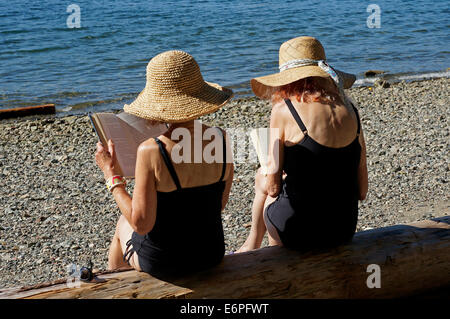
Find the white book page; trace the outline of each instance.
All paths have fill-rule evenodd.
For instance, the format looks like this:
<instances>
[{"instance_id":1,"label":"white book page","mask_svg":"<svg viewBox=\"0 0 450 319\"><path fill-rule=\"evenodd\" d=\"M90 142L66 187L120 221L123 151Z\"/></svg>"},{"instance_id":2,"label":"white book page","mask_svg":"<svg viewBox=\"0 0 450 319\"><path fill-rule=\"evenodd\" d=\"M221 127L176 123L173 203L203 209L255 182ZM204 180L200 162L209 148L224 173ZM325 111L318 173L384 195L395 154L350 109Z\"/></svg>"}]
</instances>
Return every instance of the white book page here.
<instances>
[{"instance_id":1,"label":"white book page","mask_svg":"<svg viewBox=\"0 0 450 319\"><path fill-rule=\"evenodd\" d=\"M270 134L270 128L258 128L254 129L250 132L250 136L254 147L255 147L256 151L261 167L263 175L268 173L268 156L269 152Z\"/></svg>"},{"instance_id":2,"label":"white book page","mask_svg":"<svg viewBox=\"0 0 450 319\"><path fill-rule=\"evenodd\" d=\"M134 177L135 171L136 159L138 144L129 129L129 126L114 114L110 113L98 113L96 114L101 123L107 140L110 139L114 142L117 160L121 169L123 177ZM103 146L107 148L107 145Z\"/></svg>"},{"instance_id":3,"label":"white book page","mask_svg":"<svg viewBox=\"0 0 450 319\"><path fill-rule=\"evenodd\" d=\"M167 131L167 126L163 123L157 123L152 125L146 120L130 114L123 112L119 114L107 113L96 113L97 118L100 120L102 127L107 139L112 139L114 143L118 162L124 177L131 178L135 176L135 168L137 157L137 150L140 144L149 138L158 136Z\"/></svg>"},{"instance_id":4,"label":"white book page","mask_svg":"<svg viewBox=\"0 0 450 319\"><path fill-rule=\"evenodd\" d=\"M116 116L129 125L132 132L139 144L149 138L158 136L162 134L167 131L167 126L163 123L159 123L152 125L147 120L125 112L120 113Z\"/></svg>"}]
</instances>

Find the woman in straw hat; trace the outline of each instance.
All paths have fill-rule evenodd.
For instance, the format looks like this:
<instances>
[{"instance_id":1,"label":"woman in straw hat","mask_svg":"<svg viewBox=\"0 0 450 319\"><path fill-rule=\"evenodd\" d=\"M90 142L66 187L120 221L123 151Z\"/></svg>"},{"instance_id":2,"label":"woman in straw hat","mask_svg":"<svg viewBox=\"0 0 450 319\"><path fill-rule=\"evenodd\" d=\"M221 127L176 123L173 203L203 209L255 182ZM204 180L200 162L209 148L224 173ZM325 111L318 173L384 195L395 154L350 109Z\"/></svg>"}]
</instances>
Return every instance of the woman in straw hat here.
<instances>
[{"instance_id":1,"label":"woman in straw hat","mask_svg":"<svg viewBox=\"0 0 450 319\"><path fill-rule=\"evenodd\" d=\"M212 266L220 262L224 254L224 238L221 217L221 211L227 203L233 177L233 164L228 160L225 138L225 132L218 128L209 128L194 120L202 115L214 112L227 102L232 97L232 92L215 84L205 82L195 61L191 55L181 51L168 51L155 56L147 65L147 82L145 88L133 103L124 106L124 111L147 120L168 123L168 131L159 137L146 140L138 147L133 198L127 193L124 182L115 169L115 155L113 142L108 141L108 151L98 142L95 160L102 171L122 214L119 219L109 252L109 269L117 269L131 266L136 269L156 276L177 275L198 270ZM202 138L208 132L210 140L213 136L218 147L214 149L219 160L213 161L203 158L207 140ZM175 139L181 135L184 139L178 144L183 144L182 154L183 161L175 161L172 155L180 153L180 148ZM200 142L194 147L196 137Z\"/></svg>"},{"instance_id":2,"label":"woman in straw hat","mask_svg":"<svg viewBox=\"0 0 450 319\"><path fill-rule=\"evenodd\" d=\"M330 247L349 241L356 230L358 211L358 200L363 200L366 196L368 184L365 143L357 110L345 95L343 89L351 87L355 80L354 76L334 69L327 64L324 49L317 39L310 37L298 37L281 44L279 55L280 72L251 80L252 89L258 97L271 100L273 104L270 123L271 133L268 172L258 171L255 181L255 198L252 210L252 224L249 236L238 252L259 248L267 228L270 245L282 245L303 251Z\"/></svg>"}]
</instances>

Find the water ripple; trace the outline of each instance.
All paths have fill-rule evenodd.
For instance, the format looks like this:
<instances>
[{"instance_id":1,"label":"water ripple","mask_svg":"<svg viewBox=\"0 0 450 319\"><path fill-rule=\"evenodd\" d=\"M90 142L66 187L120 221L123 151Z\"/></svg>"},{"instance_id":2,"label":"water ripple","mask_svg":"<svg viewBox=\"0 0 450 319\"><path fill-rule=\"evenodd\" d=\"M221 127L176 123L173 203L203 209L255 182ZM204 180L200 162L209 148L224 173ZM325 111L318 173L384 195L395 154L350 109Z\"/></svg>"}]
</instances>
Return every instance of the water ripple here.
<instances>
[{"instance_id":1,"label":"water ripple","mask_svg":"<svg viewBox=\"0 0 450 319\"><path fill-rule=\"evenodd\" d=\"M57 0L40 1L30 0L25 7L22 0L0 1L0 108L45 103L56 103L59 110L71 108L71 112L80 112L84 109L101 110L123 107L123 103L131 101L145 85L145 66L152 57L165 50L182 49L192 54L199 64L205 79L233 88L238 96L251 94L248 83L251 78L278 71L278 50L281 43L295 36L310 35L318 37L324 45L328 59L337 68L360 75L367 69L380 69L394 73L419 74L426 72L446 70L450 63L449 9L447 0L388 1L380 0L376 2L381 8L381 28L367 28L367 3L356 0L343 1L291 0L286 1L262 0L256 2L233 0L172 1L155 0L151 2L140 0L109 1L103 0L80 0L76 2L81 7L81 28L69 29L66 24L68 3ZM435 69L424 70L425 65Z\"/></svg>"}]
</instances>

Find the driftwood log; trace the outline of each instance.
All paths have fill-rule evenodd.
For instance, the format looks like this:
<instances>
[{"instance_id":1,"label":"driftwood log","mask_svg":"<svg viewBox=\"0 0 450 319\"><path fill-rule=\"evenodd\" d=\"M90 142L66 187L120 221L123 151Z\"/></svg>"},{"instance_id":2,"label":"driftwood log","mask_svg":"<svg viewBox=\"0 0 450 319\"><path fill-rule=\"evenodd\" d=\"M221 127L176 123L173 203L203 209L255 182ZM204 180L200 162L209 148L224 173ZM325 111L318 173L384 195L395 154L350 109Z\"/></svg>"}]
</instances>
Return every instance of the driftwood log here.
<instances>
[{"instance_id":1,"label":"driftwood log","mask_svg":"<svg viewBox=\"0 0 450 319\"><path fill-rule=\"evenodd\" d=\"M0 112L0 119L13 118L18 117L22 117L31 115L54 114L55 114L55 105L53 104L47 104L43 105L31 106L8 109L1 109Z\"/></svg>"},{"instance_id":2,"label":"driftwood log","mask_svg":"<svg viewBox=\"0 0 450 319\"><path fill-rule=\"evenodd\" d=\"M414 296L441 287L450 287L450 215L441 218L404 225L399 225L355 233L352 243L328 251L302 254L282 247L268 247L245 253L225 256L223 262L215 268L180 279L175 279L168 282L159 280L147 274L134 271L127 271L98 276L95 283L82 283L79 288L68 288L66 284L30 289L0 289L0 298L228 298L379 298L392 298ZM369 265L379 265L381 288L369 288L367 284L369 276L374 274Z\"/></svg>"}]
</instances>

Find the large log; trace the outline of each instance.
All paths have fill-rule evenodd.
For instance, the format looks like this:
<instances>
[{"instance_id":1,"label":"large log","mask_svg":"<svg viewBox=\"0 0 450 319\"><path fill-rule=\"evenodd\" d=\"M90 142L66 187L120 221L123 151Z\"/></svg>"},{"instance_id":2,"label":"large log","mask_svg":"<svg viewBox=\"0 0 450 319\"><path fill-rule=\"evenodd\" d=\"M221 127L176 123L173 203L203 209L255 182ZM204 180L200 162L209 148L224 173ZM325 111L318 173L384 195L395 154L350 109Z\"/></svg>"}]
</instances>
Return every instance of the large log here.
<instances>
[{"instance_id":1,"label":"large log","mask_svg":"<svg viewBox=\"0 0 450 319\"><path fill-rule=\"evenodd\" d=\"M47 104L43 105L31 106L8 109L0 109L0 119L4 119L18 117L22 117L32 115L55 114L55 105L53 104Z\"/></svg>"},{"instance_id":2,"label":"large log","mask_svg":"<svg viewBox=\"0 0 450 319\"><path fill-rule=\"evenodd\" d=\"M212 269L180 279L175 279L165 282L144 273L129 271L100 276L97 283L82 283L80 288L68 288L63 284L29 290L11 289L0 291L0 298L242 298L393 298L418 295L440 287L450 287L450 216L437 219L358 232L351 243L328 251L302 254L282 247L268 247L245 253L226 256L221 264ZM380 288L368 288L366 279L373 274L366 270L371 263L380 266Z\"/></svg>"}]
</instances>

